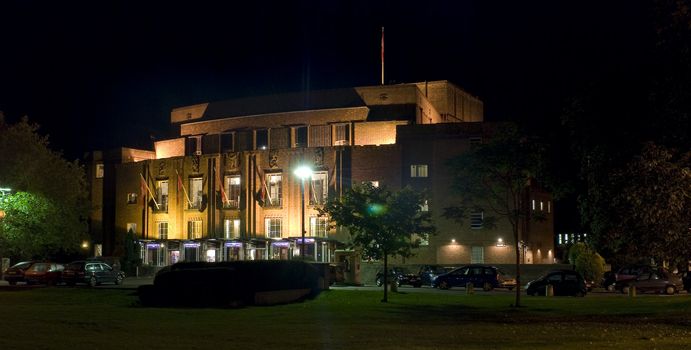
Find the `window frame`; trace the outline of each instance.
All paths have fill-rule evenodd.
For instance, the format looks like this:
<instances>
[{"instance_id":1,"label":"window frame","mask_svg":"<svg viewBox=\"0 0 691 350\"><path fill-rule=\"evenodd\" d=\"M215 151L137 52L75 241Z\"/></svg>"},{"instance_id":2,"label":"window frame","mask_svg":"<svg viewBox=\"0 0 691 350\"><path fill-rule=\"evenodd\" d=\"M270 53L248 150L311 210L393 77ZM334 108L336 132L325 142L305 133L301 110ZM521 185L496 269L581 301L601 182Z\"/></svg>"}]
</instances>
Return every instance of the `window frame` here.
<instances>
[{"instance_id":1,"label":"window frame","mask_svg":"<svg viewBox=\"0 0 691 350\"><path fill-rule=\"evenodd\" d=\"M242 191L242 182L241 175L237 174L233 174L229 175L224 175L224 190L228 201L223 203L223 209L238 209L240 206L240 199ZM237 184L233 184L234 180L237 180ZM233 192L237 192L234 196Z\"/></svg>"},{"instance_id":2,"label":"window frame","mask_svg":"<svg viewBox=\"0 0 691 350\"><path fill-rule=\"evenodd\" d=\"M188 187L189 201L187 204L187 210L198 210L202 208L203 202L204 189L203 182L203 176L194 176L188 178ZM195 191L192 185L198 182L199 184L199 190Z\"/></svg>"},{"instance_id":3,"label":"window frame","mask_svg":"<svg viewBox=\"0 0 691 350\"><path fill-rule=\"evenodd\" d=\"M314 171L309 181L309 187L307 192L309 197L309 201L308 202L310 206L314 206L321 205L325 204L328 197L328 171ZM315 183L322 181L321 187L322 193L322 197L316 197L317 193Z\"/></svg>"},{"instance_id":4,"label":"window frame","mask_svg":"<svg viewBox=\"0 0 691 350\"><path fill-rule=\"evenodd\" d=\"M428 164L411 164L410 167L410 177L413 178L427 178L429 177L429 173Z\"/></svg>"},{"instance_id":5,"label":"window frame","mask_svg":"<svg viewBox=\"0 0 691 350\"><path fill-rule=\"evenodd\" d=\"M278 239L282 238L282 217L265 217L265 237L268 238L278 238ZM277 229L278 230L272 230Z\"/></svg>"}]
</instances>

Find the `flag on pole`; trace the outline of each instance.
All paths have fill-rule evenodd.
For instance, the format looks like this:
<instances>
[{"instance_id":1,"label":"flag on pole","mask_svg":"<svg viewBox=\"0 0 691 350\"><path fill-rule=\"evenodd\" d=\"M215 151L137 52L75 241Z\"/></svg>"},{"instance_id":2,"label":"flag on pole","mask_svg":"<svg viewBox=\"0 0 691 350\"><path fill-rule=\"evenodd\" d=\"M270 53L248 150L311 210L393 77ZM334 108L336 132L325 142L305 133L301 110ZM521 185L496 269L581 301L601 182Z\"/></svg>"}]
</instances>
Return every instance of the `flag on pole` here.
<instances>
[{"instance_id":1,"label":"flag on pole","mask_svg":"<svg viewBox=\"0 0 691 350\"><path fill-rule=\"evenodd\" d=\"M220 174L214 166L214 170L216 173L216 180L218 184L221 195L222 202L225 206L226 205L230 202L226 194L224 187L225 184L221 182Z\"/></svg>"},{"instance_id":2,"label":"flag on pole","mask_svg":"<svg viewBox=\"0 0 691 350\"><path fill-rule=\"evenodd\" d=\"M175 170L178 181L177 183L178 187L178 198L181 191L183 192L188 203L190 207L192 207L192 203L188 195L185 187L183 183L182 179L177 170L176 168Z\"/></svg>"},{"instance_id":3,"label":"flag on pole","mask_svg":"<svg viewBox=\"0 0 691 350\"><path fill-rule=\"evenodd\" d=\"M258 167L256 162L256 158L254 158L254 168L256 175L260 180L260 189L256 192L255 197L260 206L264 206L266 203L266 198L269 197L269 204L271 203L271 199L268 195L268 191L263 174L260 171Z\"/></svg>"},{"instance_id":4,"label":"flag on pole","mask_svg":"<svg viewBox=\"0 0 691 350\"><path fill-rule=\"evenodd\" d=\"M141 184L146 188L154 203L156 207L156 209L160 209L160 207L148 185L142 174L140 173Z\"/></svg>"}]
</instances>

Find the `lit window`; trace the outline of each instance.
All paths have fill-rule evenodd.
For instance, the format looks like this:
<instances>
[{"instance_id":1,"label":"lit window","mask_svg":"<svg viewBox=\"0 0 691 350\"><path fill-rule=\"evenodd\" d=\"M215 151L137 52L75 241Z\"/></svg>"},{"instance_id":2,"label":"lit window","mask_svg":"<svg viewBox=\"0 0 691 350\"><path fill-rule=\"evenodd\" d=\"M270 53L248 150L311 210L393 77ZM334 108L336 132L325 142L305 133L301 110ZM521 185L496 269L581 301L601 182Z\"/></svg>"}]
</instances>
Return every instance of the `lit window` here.
<instances>
[{"instance_id":1,"label":"lit window","mask_svg":"<svg viewBox=\"0 0 691 350\"><path fill-rule=\"evenodd\" d=\"M425 164L421 165L411 165L411 177L428 177L428 166Z\"/></svg>"},{"instance_id":2,"label":"lit window","mask_svg":"<svg viewBox=\"0 0 691 350\"><path fill-rule=\"evenodd\" d=\"M420 211L424 212L428 212L429 211L428 200L424 200L424 202L420 207Z\"/></svg>"},{"instance_id":3,"label":"lit window","mask_svg":"<svg viewBox=\"0 0 691 350\"><path fill-rule=\"evenodd\" d=\"M98 163L97 165L96 163L96 168L95 177L98 178L103 178L104 176L104 164L102 163Z\"/></svg>"},{"instance_id":4,"label":"lit window","mask_svg":"<svg viewBox=\"0 0 691 350\"><path fill-rule=\"evenodd\" d=\"M200 220L191 220L193 221L188 221L188 239L201 239L202 237L202 221Z\"/></svg>"},{"instance_id":5,"label":"lit window","mask_svg":"<svg viewBox=\"0 0 691 350\"><path fill-rule=\"evenodd\" d=\"M279 174L266 174L266 184L268 192L267 191L266 206L281 207L282 191L282 174L278 173Z\"/></svg>"},{"instance_id":6,"label":"lit window","mask_svg":"<svg viewBox=\"0 0 691 350\"><path fill-rule=\"evenodd\" d=\"M282 219L280 218L266 218L265 221L265 225L266 233L267 238L281 238L282 234Z\"/></svg>"},{"instance_id":7,"label":"lit window","mask_svg":"<svg viewBox=\"0 0 691 350\"><path fill-rule=\"evenodd\" d=\"M547 201L547 212L550 213L551 213L551 201Z\"/></svg>"},{"instance_id":8,"label":"lit window","mask_svg":"<svg viewBox=\"0 0 691 350\"><path fill-rule=\"evenodd\" d=\"M350 124L338 124L334 126L334 146L341 146L350 144Z\"/></svg>"},{"instance_id":9,"label":"lit window","mask_svg":"<svg viewBox=\"0 0 691 350\"><path fill-rule=\"evenodd\" d=\"M473 264L477 264L484 263L484 247L478 246L475 246L471 247L471 263Z\"/></svg>"},{"instance_id":10,"label":"lit window","mask_svg":"<svg viewBox=\"0 0 691 350\"><path fill-rule=\"evenodd\" d=\"M373 186L371 187L378 188L379 186L379 181L366 181L363 183L368 183Z\"/></svg>"},{"instance_id":11,"label":"lit window","mask_svg":"<svg viewBox=\"0 0 691 350\"><path fill-rule=\"evenodd\" d=\"M533 212L536 208L536 201L533 199L531 203L532 208Z\"/></svg>"},{"instance_id":12,"label":"lit window","mask_svg":"<svg viewBox=\"0 0 691 350\"><path fill-rule=\"evenodd\" d=\"M135 204L137 203L137 199L138 195L135 193L128 193L127 196L127 204Z\"/></svg>"},{"instance_id":13,"label":"lit window","mask_svg":"<svg viewBox=\"0 0 691 350\"><path fill-rule=\"evenodd\" d=\"M135 223L127 223L126 225L126 229L128 233L135 234L137 233L137 224Z\"/></svg>"},{"instance_id":14,"label":"lit window","mask_svg":"<svg viewBox=\"0 0 691 350\"><path fill-rule=\"evenodd\" d=\"M203 191L203 182L202 177L194 177L189 179L189 194L190 198L189 209L202 209Z\"/></svg>"},{"instance_id":15,"label":"lit window","mask_svg":"<svg viewBox=\"0 0 691 350\"><path fill-rule=\"evenodd\" d=\"M223 207L226 208L238 208L240 202L241 184L241 180L240 175L232 175L230 176L225 176L224 181L224 189L226 197L224 200Z\"/></svg>"},{"instance_id":16,"label":"lit window","mask_svg":"<svg viewBox=\"0 0 691 350\"><path fill-rule=\"evenodd\" d=\"M224 237L227 239L239 239L240 237L240 220L238 219L225 219L224 222Z\"/></svg>"},{"instance_id":17,"label":"lit window","mask_svg":"<svg viewBox=\"0 0 691 350\"><path fill-rule=\"evenodd\" d=\"M414 241L418 241L420 246L429 246L429 234L412 234L412 240Z\"/></svg>"},{"instance_id":18,"label":"lit window","mask_svg":"<svg viewBox=\"0 0 691 350\"><path fill-rule=\"evenodd\" d=\"M155 207L155 210L162 211L167 211L168 201L168 180L161 180L156 182L156 200L159 207Z\"/></svg>"},{"instance_id":19,"label":"lit window","mask_svg":"<svg viewBox=\"0 0 691 350\"><path fill-rule=\"evenodd\" d=\"M540 211L544 211L544 202L542 201L540 201Z\"/></svg>"},{"instance_id":20,"label":"lit window","mask_svg":"<svg viewBox=\"0 0 691 350\"><path fill-rule=\"evenodd\" d=\"M167 239L168 235L168 222L161 221L163 222L157 222L157 230L158 238L161 239Z\"/></svg>"},{"instance_id":21,"label":"lit window","mask_svg":"<svg viewBox=\"0 0 691 350\"><path fill-rule=\"evenodd\" d=\"M318 237L327 237L328 226L328 222L327 218L323 217L310 217L310 230L311 236Z\"/></svg>"},{"instance_id":22,"label":"lit window","mask_svg":"<svg viewBox=\"0 0 691 350\"><path fill-rule=\"evenodd\" d=\"M481 229L483 228L484 216L484 212L471 212L470 217L471 229Z\"/></svg>"},{"instance_id":23,"label":"lit window","mask_svg":"<svg viewBox=\"0 0 691 350\"><path fill-rule=\"evenodd\" d=\"M328 194L328 189L327 172L314 172L311 177L309 192L309 205L320 205L324 204L327 198Z\"/></svg>"}]
</instances>

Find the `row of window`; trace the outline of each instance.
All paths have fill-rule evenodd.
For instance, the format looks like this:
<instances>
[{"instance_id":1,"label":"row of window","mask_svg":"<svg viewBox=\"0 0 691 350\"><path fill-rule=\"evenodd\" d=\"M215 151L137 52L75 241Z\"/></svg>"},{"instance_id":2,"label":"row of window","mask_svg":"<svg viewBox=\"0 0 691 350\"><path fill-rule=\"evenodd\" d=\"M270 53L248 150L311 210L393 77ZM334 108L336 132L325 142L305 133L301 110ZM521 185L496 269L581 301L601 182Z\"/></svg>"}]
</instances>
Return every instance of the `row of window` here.
<instances>
[{"instance_id":1,"label":"row of window","mask_svg":"<svg viewBox=\"0 0 691 350\"><path fill-rule=\"evenodd\" d=\"M328 222L327 218L312 216L309 221L309 237L327 237L328 233ZM283 218L279 217L267 217L265 220L265 236L268 238L283 238ZM225 239L237 239L241 238L241 223L239 219L225 219L223 223L223 235ZM190 220L187 224L187 239L199 239L203 238L202 229L202 220ZM169 226L167 221L158 221L156 224L156 235L157 239L168 239ZM127 223L127 231L131 233L136 234L137 227L136 223Z\"/></svg>"},{"instance_id":2,"label":"row of window","mask_svg":"<svg viewBox=\"0 0 691 350\"><path fill-rule=\"evenodd\" d=\"M310 126L309 130L307 125L295 126L290 128L262 129L247 131L233 131L212 135L196 135L187 137L187 155L200 155L204 153L210 153L229 152L249 150L265 150L269 149L315 147L352 145L352 139L351 126L348 122L339 124Z\"/></svg>"},{"instance_id":3,"label":"row of window","mask_svg":"<svg viewBox=\"0 0 691 350\"><path fill-rule=\"evenodd\" d=\"M282 203L283 192L282 183L283 173L267 173L262 183L259 194L267 207L280 207ZM306 184L306 191L310 205L323 205L328 197L328 185L327 172L315 172ZM241 175L226 175L223 180L223 189L221 195L223 208L232 209L239 209L241 192ZM188 189L183 189L181 182L179 186L187 202L187 209L201 209L204 201L203 177L190 177L188 181ZM167 211L169 198L169 180L157 180L155 188L155 207L157 211ZM129 193L127 197L127 204L137 204L137 193Z\"/></svg>"},{"instance_id":4,"label":"row of window","mask_svg":"<svg viewBox=\"0 0 691 350\"><path fill-rule=\"evenodd\" d=\"M541 211L546 211L547 213L551 213L551 201L545 201L547 202L541 200L539 201L534 200L536 199L532 199L531 204L531 209L534 211L538 210L538 207L540 212ZM538 205L539 202L539 206Z\"/></svg>"}]
</instances>

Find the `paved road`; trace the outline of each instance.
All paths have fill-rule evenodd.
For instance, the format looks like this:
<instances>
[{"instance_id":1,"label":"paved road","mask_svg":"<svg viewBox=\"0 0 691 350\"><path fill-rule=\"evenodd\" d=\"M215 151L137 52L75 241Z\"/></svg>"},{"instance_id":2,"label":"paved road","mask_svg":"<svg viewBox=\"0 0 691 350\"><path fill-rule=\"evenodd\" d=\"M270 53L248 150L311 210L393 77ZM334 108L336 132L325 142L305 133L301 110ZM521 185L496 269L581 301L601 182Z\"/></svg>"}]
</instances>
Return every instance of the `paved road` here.
<instances>
[{"instance_id":1,"label":"paved road","mask_svg":"<svg viewBox=\"0 0 691 350\"><path fill-rule=\"evenodd\" d=\"M455 293L466 294L465 288L454 288L447 290L442 290L425 286L417 288L406 286L402 286L397 289L402 293L416 293L439 294ZM153 283L153 277L125 278L122 285L117 286L109 284L98 286L95 288L118 288L135 290L139 286ZM382 291L382 287L377 287L373 285L367 285L363 286L331 286L330 288L334 290L353 290L376 291ZM596 289L589 293L587 297L627 297L627 294L608 292L603 289ZM510 291L505 289L498 289L488 292L476 289L474 294L481 295L513 295L515 290ZM11 286L5 281L0 281L0 290L7 289L41 288L46 286L30 286L20 283L16 286ZM685 290L673 296L681 296L686 297L689 295ZM65 286L58 287L69 288ZM662 293L661 296L667 296Z\"/></svg>"}]
</instances>

